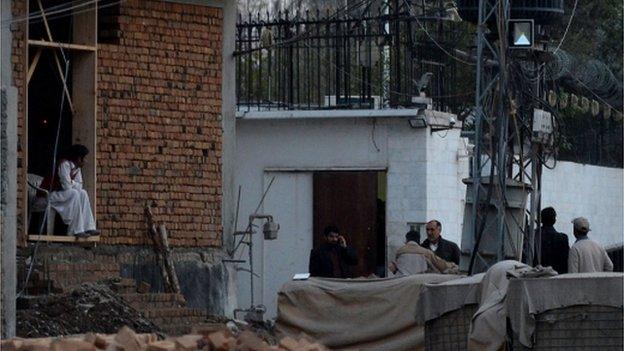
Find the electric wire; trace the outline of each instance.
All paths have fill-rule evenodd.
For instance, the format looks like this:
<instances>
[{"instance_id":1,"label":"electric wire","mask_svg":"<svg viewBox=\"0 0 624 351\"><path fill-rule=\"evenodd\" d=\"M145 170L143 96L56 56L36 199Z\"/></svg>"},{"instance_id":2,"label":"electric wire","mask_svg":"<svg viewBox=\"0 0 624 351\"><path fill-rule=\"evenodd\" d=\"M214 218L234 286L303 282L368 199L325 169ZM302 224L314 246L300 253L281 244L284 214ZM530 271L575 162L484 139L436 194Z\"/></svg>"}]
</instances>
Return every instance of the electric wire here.
<instances>
[{"instance_id":1,"label":"electric wire","mask_svg":"<svg viewBox=\"0 0 624 351\"><path fill-rule=\"evenodd\" d=\"M95 10L92 8L86 8L78 11L73 11L70 13L61 13L54 16L51 16L47 19L50 21L75 15L76 14L84 13L87 12ZM116 1L100 5L97 6L98 10L104 9L106 8L116 6L128 0L118 0ZM29 23L39 23L43 21L44 20L40 18L35 20Z\"/></svg>"},{"instance_id":2,"label":"electric wire","mask_svg":"<svg viewBox=\"0 0 624 351\"><path fill-rule=\"evenodd\" d=\"M10 21L6 21L2 22L2 26L5 27L11 24L16 23L33 20L34 19L42 19L44 16L48 19L52 19L46 16L51 16L64 13L87 6L97 3L100 0L87 0L82 2L75 1L68 3L63 4L50 7L41 11L36 11L27 15L16 18L12 18ZM70 15L72 15L78 12L71 12ZM53 9L50 11L45 11L49 9ZM91 8L86 11L92 10Z\"/></svg>"},{"instance_id":3,"label":"electric wire","mask_svg":"<svg viewBox=\"0 0 624 351\"><path fill-rule=\"evenodd\" d=\"M571 14L568 22L561 40L554 51L553 54L557 53L564 42L567 34L572 22L573 18L574 18L576 9L578 4L578 0L575 0Z\"/></svg>"},{"instance_id":4,"label":"electric wire","mask_svg":"<svg viewBox=\"0 0 624 351\"><path fill-rule=\"evenodd\" d=\"M464 64L473 66L476 64L461 59L453 55L438 43L438 41L433 38L430 34L426 28L420 21L417 16L413 14L412 9L410 5L406 0L402 0L407 8L411 18L414 18L417 23L421 28L429 39L443 52L448 56L457 61Z\"/></svg>"}]
</instances>

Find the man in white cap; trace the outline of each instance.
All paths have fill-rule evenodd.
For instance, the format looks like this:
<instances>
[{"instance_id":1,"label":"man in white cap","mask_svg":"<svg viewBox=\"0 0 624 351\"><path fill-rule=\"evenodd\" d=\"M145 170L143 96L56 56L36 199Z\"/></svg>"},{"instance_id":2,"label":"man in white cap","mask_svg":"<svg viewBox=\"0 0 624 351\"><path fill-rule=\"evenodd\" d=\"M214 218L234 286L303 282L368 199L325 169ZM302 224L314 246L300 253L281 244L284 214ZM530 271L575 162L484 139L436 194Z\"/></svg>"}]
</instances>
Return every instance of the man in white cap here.
<instances>
[{"instance_id":1,"label":"man in white cap","mask_svg":"<svg viewBox=\"0 0 624 351\"><path fill-rule=\"evenodd\" d=\"M574 245L570 248L568 260L568 272L571 273L597 272L608 271L613 271L613 264L607 254L605 249L599 244L589 239L587 235L590 230L589 223L587 219L583 217L578 217L572 221L574 229L574 235L577 239Z\"/></svg>"}]
</instances>

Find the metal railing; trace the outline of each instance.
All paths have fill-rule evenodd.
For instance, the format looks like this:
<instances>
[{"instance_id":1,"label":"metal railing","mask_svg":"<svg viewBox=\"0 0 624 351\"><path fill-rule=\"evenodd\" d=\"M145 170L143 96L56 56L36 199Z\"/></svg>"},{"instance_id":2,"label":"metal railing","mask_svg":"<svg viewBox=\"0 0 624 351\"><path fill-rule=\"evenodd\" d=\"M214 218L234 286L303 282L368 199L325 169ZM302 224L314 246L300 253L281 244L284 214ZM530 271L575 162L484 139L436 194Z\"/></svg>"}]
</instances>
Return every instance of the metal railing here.
<instances>
[{"instance_id":1,"label":"metal railing","mask_svg":"<svg viewBox=\"0 0 624 351\"><path fill-rule=\"evenodd\" d=\"M331 13L316 11L295 14L283 13L239 17L236 36L237 100L239 110L276 110L409 108L428 100L421 97L426 95L435 109L455 112L461 104L472 102L472 69L460 70L466 77L458 76L457 64L468 64L452 54L458 45L471 37L465 23L452 21L443 1L431 2L427 5L417 6L405 0L392 0L388 2L362 1Z\"/></svg>"}]
</instances>

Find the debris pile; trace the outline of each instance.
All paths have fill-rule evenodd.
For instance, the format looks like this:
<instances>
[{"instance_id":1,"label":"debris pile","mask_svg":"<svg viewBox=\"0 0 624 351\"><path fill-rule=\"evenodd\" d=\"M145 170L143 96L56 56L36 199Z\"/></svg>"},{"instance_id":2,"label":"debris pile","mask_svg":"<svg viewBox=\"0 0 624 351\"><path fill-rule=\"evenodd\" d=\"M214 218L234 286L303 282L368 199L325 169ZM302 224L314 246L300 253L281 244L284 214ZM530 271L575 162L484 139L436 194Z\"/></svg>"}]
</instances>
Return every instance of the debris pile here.
<instances>
[{"instance_id":1,"label":"debris pile","mask_svg":"<svg viewBox=\"0 0 624 351\"><path fill-rule=\"evenodd\" d=\"M49 338L26 339L18 338L2 341L0 348L4 351L24 351L28 350L47 351L95 351L99 350L114 351L189 351L193 350L212 351L330 351L326 347L303 336L297 339L289 337L282 338L277 345L270 345L248 329L236 335L226 328L218 330L208 329L192 334L159 340L156 334L137 334L131 329L125 326L116 334L109 335L89 333L85 335L62 338ZM215 325L217 329L222 327Z\"/></svg>"},{"instance_id":2,"label":"debris pile","mask_svg":"<svg viewBox=\"0 0 624 351\"><path fill-rule=\"evenodd\" d=\"M84 334L89 332L110 334L116 332L125 325L141 333L152 333L161 331L159 327L146 318L105 285L92 283L85 283L72 292L53 295L37 296L19 299L16 317L17 327L17 335L21 337L34 338L63 335Z\"/></svg>"}]
</instances>

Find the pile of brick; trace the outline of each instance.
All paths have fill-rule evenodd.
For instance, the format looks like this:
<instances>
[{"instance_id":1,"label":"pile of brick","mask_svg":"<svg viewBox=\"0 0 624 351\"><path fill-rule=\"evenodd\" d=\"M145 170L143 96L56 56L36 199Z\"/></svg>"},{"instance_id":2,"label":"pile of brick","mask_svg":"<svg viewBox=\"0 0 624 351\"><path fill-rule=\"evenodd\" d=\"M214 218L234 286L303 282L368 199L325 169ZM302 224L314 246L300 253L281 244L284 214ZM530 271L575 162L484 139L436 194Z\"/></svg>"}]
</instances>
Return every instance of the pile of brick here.
<instances>
[{"instance_id":1,"label":"pile of brick","mask_svg":"<svg viewBox=\"0 0 624 351\"><path fill-rule=\"evenodd\" d=\"M159 340L156 334L137 334L128 327L124 327L117 334L107 335L89 333L85 335L72 337L27 339L16 338L3 341L0 345L1 351L95 351L99 350L114 351L188 351L192 350L213 351L330 351L326 347L305 337L301 337L297 339L289 337L282 338L277 345L270 345L250 331L244 331L236 335L223 327L219 330L209 329L193 334Z\"/></svg>"}]
</instances>

